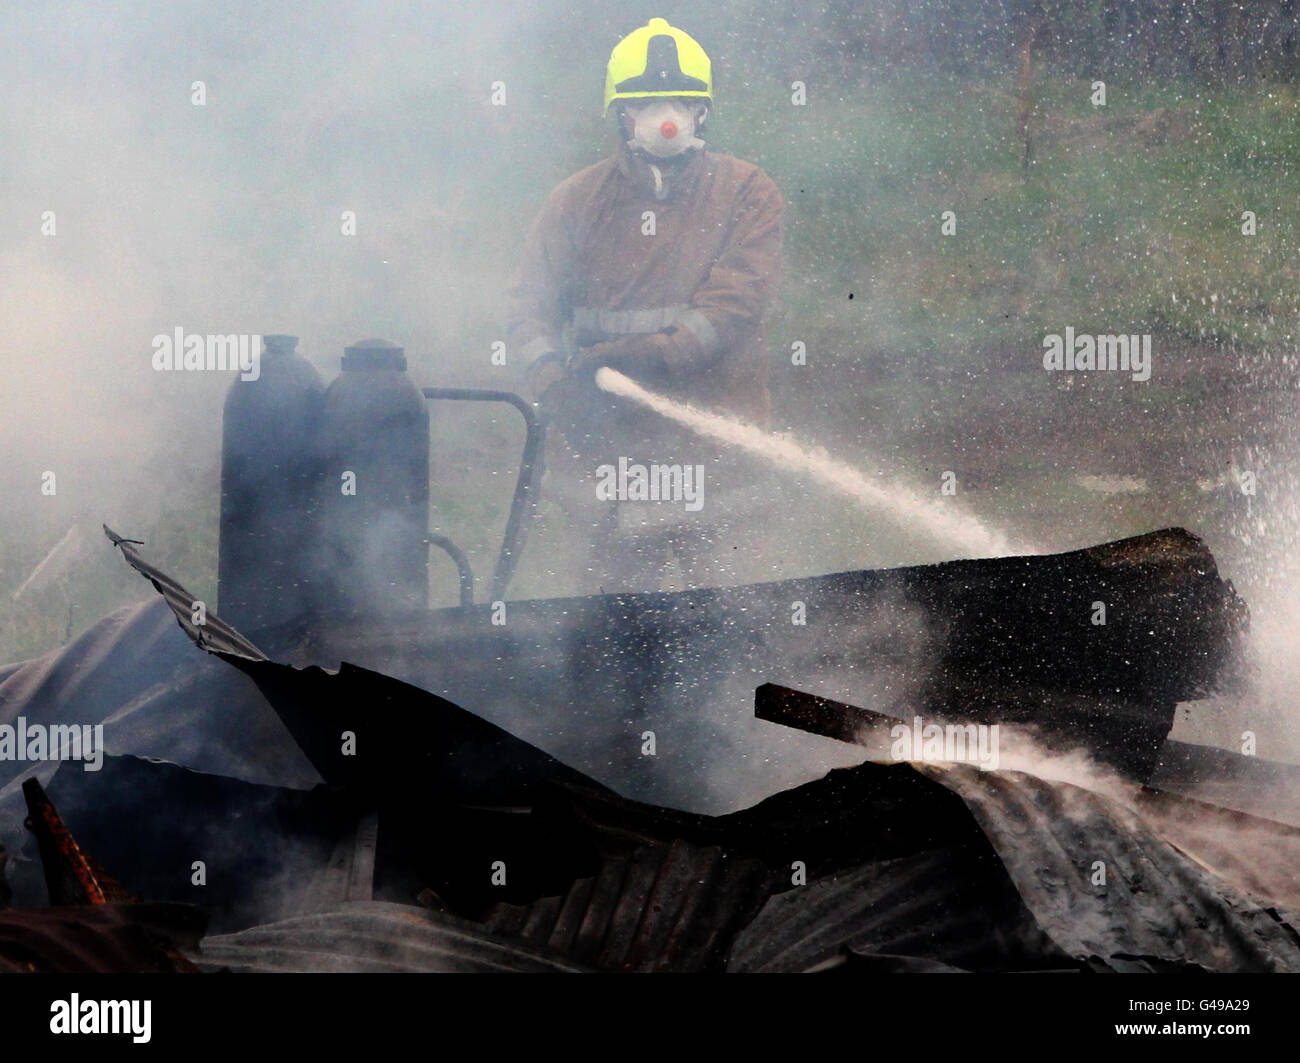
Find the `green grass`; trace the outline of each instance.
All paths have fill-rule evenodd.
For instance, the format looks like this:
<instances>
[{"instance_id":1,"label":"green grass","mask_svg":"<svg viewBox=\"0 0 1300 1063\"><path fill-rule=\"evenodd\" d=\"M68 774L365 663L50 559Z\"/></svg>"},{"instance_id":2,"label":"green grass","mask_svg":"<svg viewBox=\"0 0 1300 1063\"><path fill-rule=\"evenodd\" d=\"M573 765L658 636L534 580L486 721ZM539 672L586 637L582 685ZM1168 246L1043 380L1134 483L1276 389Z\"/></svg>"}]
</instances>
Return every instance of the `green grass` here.
<instances>
[{"instance_id":1,"label":"green grass","mask_svg":"<svg viewBox=\"0 0 1300 1063\"><path fill-rule=\"evenodd\" d=\"M792 316L832 321L861 313L843 304L852 286L866 287L873 331L892 345L915 351L936 345L981 352L1005 342L1022 342L1064 323L1118 330L1138 326L1213 341L1266 345L1293 340L1300 266L1291 251L1299 235L1292 168L1300 157L1300 124L1294 91L1273 86L1219 95L1173 85L1109 85L1109 106L1093 109L1082 81L1039 81L1033 164L1025 174L1020 165L1012 81L968 86L909 80L872 87L789 120L797 152L766 145L762 161L785 190L790 206L788 250L791 274L803 284ZM1123 123L1164 108L1174 123L1163 143L1152 143ZM745 100L751 124L778 104L777 100ZM957 214L957 235L940 236L939 213L949 209ZM1258 235L1241 235L1241 211L1257 212ZM1042 134L1061 120L1081 122L1067 138ZM731 115L731 125L744 126L745 115Z\"/></svg>"}]
</instances>

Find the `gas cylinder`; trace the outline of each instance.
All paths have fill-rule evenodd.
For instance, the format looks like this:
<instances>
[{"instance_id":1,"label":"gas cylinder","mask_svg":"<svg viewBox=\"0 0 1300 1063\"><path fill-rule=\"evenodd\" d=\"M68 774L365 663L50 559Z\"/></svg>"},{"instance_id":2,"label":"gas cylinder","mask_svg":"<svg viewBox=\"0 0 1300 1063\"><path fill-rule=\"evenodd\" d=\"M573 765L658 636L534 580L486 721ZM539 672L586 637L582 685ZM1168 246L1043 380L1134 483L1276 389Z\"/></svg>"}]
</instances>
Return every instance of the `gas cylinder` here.
<instances>
[{"instance_id":1,"label":"gas cylinder","mask_svg":"<svg viewBox=\"0 0 1300 1063\"><path fill-rule=\"evenodd\" d=\"M223 413L218 602L220 617L247 634L302 617L311 611L318 582L310 554L302 550L303 541L315 535L319 459L314 447L326 389L318 371L296 351L297 336L267 335L264 339L259 377L251 380L236 378L227 394Z\"/></svg>"},{"instance_id":2,"label":"gas cylinder","mask_svg":"<svg viewBox=\"0 0 1300 1063\"><path fill-rule=\"evenodd\" d=\"M321 487L321 546L328 573L321 609L337 618L392 619L427 607L427 540L429 521L429 415L425 398L407 374L404 349L385 340L369 338L345 348L340 374L327 389L318 435L323 461Z\"/></svg>"}]
</instances>

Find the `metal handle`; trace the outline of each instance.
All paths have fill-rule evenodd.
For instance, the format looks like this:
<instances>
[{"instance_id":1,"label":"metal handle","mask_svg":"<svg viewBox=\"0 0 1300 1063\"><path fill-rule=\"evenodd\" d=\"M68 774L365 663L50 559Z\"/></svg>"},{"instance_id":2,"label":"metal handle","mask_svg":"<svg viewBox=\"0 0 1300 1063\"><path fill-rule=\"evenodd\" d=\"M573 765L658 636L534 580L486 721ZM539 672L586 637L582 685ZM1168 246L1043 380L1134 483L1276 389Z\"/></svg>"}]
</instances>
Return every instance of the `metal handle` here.
<instances>
[{"instance_id":1,"label":"metal handle","mask_svg":"<svg viewBox=\"0 0 1300 1063\"><path fill-rule=\"evenodd\" d=\"M450 538L429 532L425 540L426 544L440 548L450 556L457 566L459 577L460 607L469 607L473 605L473 589L474 579L471 567L465 554Z\"/></svg>"},{"instance_id":2,"label":"metal handle","mask_svg":"<svg viewBox=\"0 0 1300 1063\"><path fill-rule=\"evenodd\" d=\"M491 601L504 600L505 592L526 542L534 511L536 487L534 482L537 458L545 433L545 426L532 405L516 393L496 389L424 387L421 392L428 399L436 399L508 403L516 408L525 419L526 433L518 476L500 553L491 584ZM464 574L462 570L462 605L465 601Z\"/></svg>"}]
</instances>

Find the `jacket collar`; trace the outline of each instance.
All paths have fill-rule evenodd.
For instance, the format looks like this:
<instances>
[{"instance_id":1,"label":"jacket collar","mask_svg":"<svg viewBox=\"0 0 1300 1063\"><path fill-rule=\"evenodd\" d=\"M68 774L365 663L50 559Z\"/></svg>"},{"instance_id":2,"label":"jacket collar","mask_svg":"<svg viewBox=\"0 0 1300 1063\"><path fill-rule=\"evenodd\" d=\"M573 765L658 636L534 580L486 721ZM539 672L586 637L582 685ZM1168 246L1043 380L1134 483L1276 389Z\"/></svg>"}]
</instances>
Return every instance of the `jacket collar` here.
<instances>
[{"instance_id":1,"label":"jacket collar","mask_svg":"<svg viewBox=\"0 0 1300 1063\"><path fill-rule=\"evenodd\" d=\"M706 149L691 149L686 159L675 159L670 162L651 161L646 155L623 144L619 151L618 167L623 177L632 183L639 194L652 200L663 201L679 199L690 192L696 184L703 169Z\"/></svg>"}]
</instances>

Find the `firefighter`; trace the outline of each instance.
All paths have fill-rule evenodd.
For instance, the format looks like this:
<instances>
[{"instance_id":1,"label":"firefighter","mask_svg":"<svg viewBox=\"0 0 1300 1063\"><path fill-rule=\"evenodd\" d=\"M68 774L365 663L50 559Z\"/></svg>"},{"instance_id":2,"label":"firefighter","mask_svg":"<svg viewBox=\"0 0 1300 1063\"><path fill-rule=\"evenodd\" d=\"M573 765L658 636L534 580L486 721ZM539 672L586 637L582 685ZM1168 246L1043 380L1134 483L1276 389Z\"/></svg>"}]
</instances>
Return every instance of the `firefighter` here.
<instances>
[{"instance_id":1,"label":"firefighter","mask_svg":"<svg viewBox=\"0 0 1300 1063\"><path fill-rule=\"evenodd\" d=\"M551 192L529 232L511 294L509 347L527 367L527 387L550 421L543 493L573 517L586 539L587 565L604 590L659 589L676 561L687 584L737 582L737 562L751 562L762 514L757 472L735 454L626 399L617 399L595 386L594 374L602 365L617 369L654 392L767 427L770 414L764 317L780 272L783 202L775 183L754 164L707 150L703 136L713 102L710 58L692 37L657 17L619 42L608 59L604 112L616 125L619 146L610 157L569 177ZM621 462L650 470L667 486L702 470L701 498L695 500L598 497L597 483Z\"/></svg>"}]
</instances>

